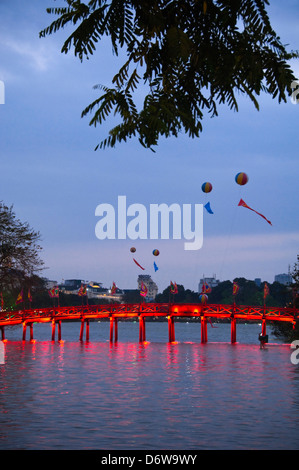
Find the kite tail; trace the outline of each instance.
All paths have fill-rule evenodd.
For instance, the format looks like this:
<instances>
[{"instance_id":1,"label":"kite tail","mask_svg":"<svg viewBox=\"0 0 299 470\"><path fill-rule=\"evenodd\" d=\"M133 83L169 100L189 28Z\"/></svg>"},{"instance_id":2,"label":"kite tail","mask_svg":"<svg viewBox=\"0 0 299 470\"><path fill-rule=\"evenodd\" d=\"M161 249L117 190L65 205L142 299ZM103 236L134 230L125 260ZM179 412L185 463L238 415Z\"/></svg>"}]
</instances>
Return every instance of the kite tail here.
<instances>
[{"instance_id":1,"label":"kite tail","mask_svg":"<svg viewBox=\"0 0 299 470\"><path fill-rule=\"evenodd\" d=\"M133 258L133 260L137 266L141 268L142 270L146 269L144 268Z\"/></svg>"}]
</instances>

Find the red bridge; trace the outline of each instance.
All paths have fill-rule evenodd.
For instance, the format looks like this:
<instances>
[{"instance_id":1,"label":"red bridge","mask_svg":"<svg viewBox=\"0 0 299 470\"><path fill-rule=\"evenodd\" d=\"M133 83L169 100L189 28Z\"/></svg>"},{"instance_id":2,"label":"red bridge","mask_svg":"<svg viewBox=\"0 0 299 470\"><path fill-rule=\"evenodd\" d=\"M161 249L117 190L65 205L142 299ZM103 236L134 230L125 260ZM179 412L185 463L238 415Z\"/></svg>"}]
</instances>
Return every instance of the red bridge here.
<instances>
[{"instance_id":1,"label":"red bridge","mask_svg":"<svg viewBox=\"0 0 299 470\"><path fill-rule=\"evenodd\" d=\"M146 318L152 317L168 319L168 326L169 342L175 342L175 319L192 318L200 318L201 328L201 342L205 344L208 340L207 329L207 322L213 319L227 319L231 324L231 343L236 343L236 328L237 320L246 321L256 321L262 324L262 336L266 335L266 322L288 322L292 324L294 329L299 313L299 309L289 308L257 306L221 305L216 304L211 305L163 303L142 303L138 304L124 304L90 305L71 307L56 307L5 312L0 312L0 328L3 341L5 337L5 326L23 324L23 340L26 340L26 329L30 327L30 340L33 340L33 323L52 323L52 341L55 340L56 324L58 333L58 341L61 341L61 323L67 320L80 321L79 340L83 340L85 326L85 339L89 342L89 320L110 318L110 342L118 342L118 320L132 318L139 318L139 341L143 343L146 339Z\"/></svg>"}]
</instances>

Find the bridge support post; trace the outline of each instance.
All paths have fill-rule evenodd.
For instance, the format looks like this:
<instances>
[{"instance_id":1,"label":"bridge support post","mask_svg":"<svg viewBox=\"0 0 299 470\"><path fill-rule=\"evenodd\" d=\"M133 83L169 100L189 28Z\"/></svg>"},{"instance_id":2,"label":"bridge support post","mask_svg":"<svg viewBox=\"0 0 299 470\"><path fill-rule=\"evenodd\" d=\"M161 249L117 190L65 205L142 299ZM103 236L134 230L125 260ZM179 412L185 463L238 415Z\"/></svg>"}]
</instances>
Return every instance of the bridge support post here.
<instances>
[{"instance_id":1,"label":"bridge support post","mask_svg":"<svg viewBox=\"0 0 299 470\"><path fill-rule=\"evenodd\" d=\"M52 321L52 331L51 340L54 341L55 341L55 335L56 323L54 319Z\"/></svg>"},{"instance_id":2,"label":"bridge support post","mask_svg":"<svg viewBox=\"0 0 299 470\"><path fill-rule=\"evenodd\" d=\"M118 320L116 317L114 320L114 340L116 344L118 341Z\"/></svg>"},{"instance_id":3,"label":"bridge support post","mask_svg":"<svg viewBox=\"0 0 299 470\"><path fill-rule=\"evenodd\" d=\"M236 343L236 320L233 316L231 319L231 342L232 344Z\"/></svg>"},{"instance_id":4,"label":"bridge support post","mask_svg":"<svg viewBox=\"0 0 299 470\"><path fill-rule=\"evenodd\" d=\"M79 340L82 341L83 341L84 326L85 320L86 319L82 318L81 321L80 331Z\"/></svg>"},{"instance_id":5,"label":"bridge support post","mask_svg":"<svg viewBox=\"0 0 299 470\"><path fill-rule=\"evenodd\" d=\"M33 341L33 323L31 323L29 324L30 330L30 341Z\"/></svg>"},{"instance_id":6,"label":"bridge support post","mask_svg":"<svg viewBox=\"0 0 299 470\"><path fill-rule=\"evenodd\" d=\"M110 319L110 343L113 343L113 336L114 330L115 318L111 316Z\"/></svg>"},{"instance_id":7,"label":"bridge support post","mask_svg":"<svg viewBox=\"0 0 299 470\"><path fill-rule=\"evenodd\" d=\"M89 341L89 319L86 319L86 341Z\"/></svg>"},{"instance_id":8,"label":"bridge support post","mask_svg":"<svg viewBox=\"0 0 299 470\"><path fill-rule=\"evenodd\" d=\"M61 341L61 321L58 321L58 341Z\"/></svg>"},{"instance_id":9,"label":"bridge support post","mask_svg":"<svg viewBox=\"0 0 299 470\"><path fill-rule=\"evenodd\" d=\"M142 316L140 316L139 319L139 342L144 342L146 340L145 327L145 318Z\"/></svg>"},{"instance_id":10,"label":"bridge support post","mask_svg":"<svg viewBox=\"0 0 299 470\"><path fill-rule=\"evenodd\" d=\"M172 316L168 316L168 324L169 338L169 342L174 342L175 340L175 334L174 317Z\"/></svg>"},{"instance_id":11,"label":"bridge support post","mask_svg":"<svg viewBox=\"0 0 299 470\"><path fill-rule=\"evenodd\" d=\"M25 341L26 339L26 334L27 326L26 322L23 322L23 331L22 340Z\"/></svg>"},{"instance_id":12,"label":"bridge support post","mask_svg":"<svg viewBox=\"0 0 299 470\"><path fill-rule=\"evenodd\" d=\"M208 341L207 332L207 321L205 317L203 315L201 318L201 343L206 343Z\"/></svg>"},{"instance_id":13,"label":"bridge support post","mask_svg":"<svg viewBox=\"0 0 299 470\"><path fill-rule=\"evenodd\" d=\"M267 320L263 319L262 324L262 336L265 336L266 334L266 321Z\"/></svg>"}]
</instances>

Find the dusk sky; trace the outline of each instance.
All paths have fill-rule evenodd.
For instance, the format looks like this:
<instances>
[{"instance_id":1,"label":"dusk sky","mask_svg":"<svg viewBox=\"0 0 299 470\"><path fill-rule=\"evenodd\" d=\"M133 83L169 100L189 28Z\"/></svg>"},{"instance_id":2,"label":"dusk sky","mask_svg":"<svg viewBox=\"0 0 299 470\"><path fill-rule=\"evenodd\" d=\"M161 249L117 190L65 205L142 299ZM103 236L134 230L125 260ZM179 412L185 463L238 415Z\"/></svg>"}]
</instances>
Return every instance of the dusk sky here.
<instances>
[{"instance_id":1,"label":"dusk sky","mask_svg":"<svg viewBox=\"0 0 299 470\"><path fill-rule=\"evenodd\" d=\"M87 61L80 62L71 51L66 55L60 52L63 42L72 31L71 27L41 40L38 33L55 18L45 12L47 7L65 5L61 0L0 0L1 33L0 38L0 79L5 85L5 104L0 104L1 136L1 200L8 205L13 205L16 216L41 233L42 257L47 268L42 275L59 282L63 279L79 279L102 282L104 287L110 287L113 281L121 288L137 288L138 274L150 274L161 292L172 281L196 291L201 276L214 276L221 281L238 277L273 282L275 274L285 273L296 261L299 246L298 187L299 107L290 100L282 104L268 96L259 97L260 111L245 97L239 96L239 112L235 113L225 106L219 107L219 116L212 119L207 115L203 122L203 131L199 139L191 139L183 134L177 138L161 139L155 153L141 147L137 138L117 145L115 149L93 150L112 126L111 120L102 127L89 127L89 117L81 118L81 111L101 93L92 87L97 84L111 86L111 79L122 62L112 55L109 38L98 45L96 53ZM100 203L109 203L117 209L117 198L123 195L127 196L127 204L140 203L149 209L149 204L205 204L209 201L214 214L204 211L203 230L203 247L196 251L184 251L184 240L98 240L95 235L95 226L99 219L94 212ZM273 0L268 10L273 27L289 50L299 50L299 0ZM246 172L250 178L248 184L241 187L234 182L237 172ZM252 211L238 206L240 198L272 222L272 226ZM212 183L214 189L206 196L200 186L207 181ZM132 260L131 246L136 247L135 259L146 269L142 272ZM299 61L292 61L291 67L299 78ZM153 248L160 251L158 258L152 255ZM153 267L154 260L160 269L155 273Z\"/></svg>"}]
</instances>

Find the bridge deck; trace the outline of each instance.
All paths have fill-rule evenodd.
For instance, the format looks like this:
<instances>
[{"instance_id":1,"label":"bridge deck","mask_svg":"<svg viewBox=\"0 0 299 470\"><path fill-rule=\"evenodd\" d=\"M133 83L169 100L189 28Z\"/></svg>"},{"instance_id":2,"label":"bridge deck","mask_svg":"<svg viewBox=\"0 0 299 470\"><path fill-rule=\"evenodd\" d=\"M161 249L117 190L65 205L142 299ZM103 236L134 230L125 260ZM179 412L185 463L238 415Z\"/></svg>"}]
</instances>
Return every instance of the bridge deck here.
<instances>
[{"instance_id":1,"label":"bridge deck","mask_svg":"<svg viewBox=\"0 0 299 470\"><path fill-rule=\"evenodd\" d=\"M213 304L209 305L191 304L142 303L138 304L119 304L97 305L88 305L72 307L54 307L38 309L30 309L6 312L0 312L0 326L4 326L33 321L36 322L46 322L54 320L78 320L84 318L92 319L113 317L118 318L125 318L142 316L145 317L166 317L170 315L174 317L208 317L222 319L234 317L236 319L258 321L265 319L268 321L277 321L292 322L296 321L299 313L299 309L276 307L250 306Z\"/></svg>"},{"instance_id":2,"label":"bridge deck","mask_svg":"<svg viewBox=\"0 0 299 470\"><path fill-rule=\"evenodd\" d=\"M88 305L73 307L56 307L5 312L0 312L0 328L2 332L2 339L5 339L4 326L23 324L23 339L26 339L26 332L27 324L30 328L30 339L33 339L33 323L52 323L52 341L55 337L55 329L58 324L58 339L61 340L61 321L81 321L80 341L83 337L84 324L86 326L86 339L89 340L89 321L93 319L110 318L110 341L117 341L117 326L118 320L132 318L140 318L140 328L139 341L145 341L145 319L151 317L163 317L168 320L169 342L174 341L175 336L174 327L175 318L198 318L201 322L201 339L203 343L207 342L207 320L214 319L229 319L231 323L231 343L236 342L236 320L251 321L257 321L262 323L262 335L266 335L266 321L291 322L294 328L298 317L299 310L294 308L269 307L261 306L250 306L213 304L209 305L193 304L157 303L140 303L134 304Z\"/></svg>"}]
</instances>

